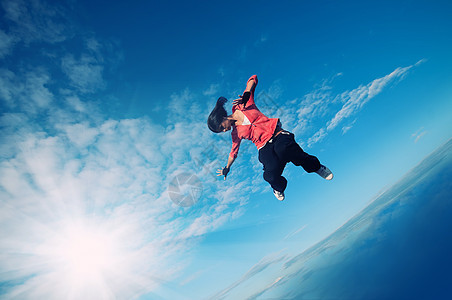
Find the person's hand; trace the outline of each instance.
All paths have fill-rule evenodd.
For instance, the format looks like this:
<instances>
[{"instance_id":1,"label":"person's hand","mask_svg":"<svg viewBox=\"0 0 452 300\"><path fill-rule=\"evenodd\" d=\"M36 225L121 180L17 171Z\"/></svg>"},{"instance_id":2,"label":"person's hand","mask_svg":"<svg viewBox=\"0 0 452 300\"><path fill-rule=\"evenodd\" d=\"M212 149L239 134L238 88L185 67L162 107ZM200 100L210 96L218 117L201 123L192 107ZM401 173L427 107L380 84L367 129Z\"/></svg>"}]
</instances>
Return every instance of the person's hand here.
<instances>
[{"instance_id":1,"label":"person's hand","mask_svg":"<svg viewBox=\"0 0 452 300\"><path fill-rule=\"evenodd\" d=\"M239 95L239 98L234 100L233 101L233 105L244 104L245 106L248 101L251 95L251 93L250 92L246 92L242 95Z\"/></svg>"},{"instance_id":2,"label":"person's hand","mask_svg":"<svg viewBox=\"0 0 452 300\"><path fill-rule=\"evenodd\" d=\"M242 98L243 96L242 95L238 95L239 98L238 99L234 99L232 103L234 105L242 104L243 102L243 98Z\"/></svg>"},{"instance_id":3,"label":"person's hand","mask_svg":"<svg viewBox=\"0 0 452 300\"><path fill-rule=\"evenodd\" d=\"M224 180L226 180L227 175L229 172L230 168L225 167L222 169L218 169L217 171L218 175L216 176L224 176Z\"/></svg>"}]
</instances>

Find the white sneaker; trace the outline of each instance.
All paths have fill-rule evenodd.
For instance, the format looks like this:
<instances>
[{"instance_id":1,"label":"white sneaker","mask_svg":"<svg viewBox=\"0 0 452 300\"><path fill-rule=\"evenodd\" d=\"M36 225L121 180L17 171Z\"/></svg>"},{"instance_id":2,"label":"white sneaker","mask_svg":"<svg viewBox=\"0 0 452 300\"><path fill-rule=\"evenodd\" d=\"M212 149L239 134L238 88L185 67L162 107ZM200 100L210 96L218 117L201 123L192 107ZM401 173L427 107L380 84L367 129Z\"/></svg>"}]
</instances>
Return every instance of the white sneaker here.
<instances>
[{"instance_id":1,"label":"white sneaker","mask_svg":"<svg viewBox=\"0 0 452 300\"><path fill-rule=\"evenodd\" d=\"M280 192L275 190L273 190L273 192L275 196L279 201L283 201L285 198L284 192Z\"/></svg>"},{"instance_id":2,"label":"white sneaker","mask_svg":"<svg viewBox=\"0 0 452 300\"><path fill-rule=\"evenodd\" d=\"M327 180L329 180L333 179L333 174L326 166L322 165L318 171L316 171L317 174Z\"/></svg>"}]
</instances>

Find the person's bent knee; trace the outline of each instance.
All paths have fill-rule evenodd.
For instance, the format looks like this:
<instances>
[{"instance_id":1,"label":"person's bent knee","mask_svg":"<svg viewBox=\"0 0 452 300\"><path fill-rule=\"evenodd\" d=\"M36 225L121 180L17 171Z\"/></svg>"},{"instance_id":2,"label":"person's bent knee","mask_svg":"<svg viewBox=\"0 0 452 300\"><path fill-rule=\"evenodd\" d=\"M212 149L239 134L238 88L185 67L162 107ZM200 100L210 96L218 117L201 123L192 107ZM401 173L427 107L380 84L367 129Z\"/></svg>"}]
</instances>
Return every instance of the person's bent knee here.
<instances>
[{"instance_id":1,"label":"person's bent knee","mask_svg":"<svg viewBox=\"0 0 452 300\"><path fill-rule=\"evenodd\" d=\"M272 173L268 172L264 172L263 176L264 180L270 183L274 182L276 180L277 176L276 176Z\"/></svg>"}]
</instances>

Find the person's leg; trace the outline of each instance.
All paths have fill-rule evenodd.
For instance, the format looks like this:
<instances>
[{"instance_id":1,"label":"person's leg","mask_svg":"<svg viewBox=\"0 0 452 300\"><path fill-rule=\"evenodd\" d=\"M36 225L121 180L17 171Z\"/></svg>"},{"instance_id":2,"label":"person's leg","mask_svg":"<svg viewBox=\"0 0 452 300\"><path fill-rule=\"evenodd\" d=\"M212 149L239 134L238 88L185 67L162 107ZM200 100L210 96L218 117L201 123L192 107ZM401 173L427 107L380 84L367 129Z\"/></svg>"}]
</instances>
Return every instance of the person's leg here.
<instances>
[{"instance_id":1,"label":"person's leg","mask_svg":"<svg viewBox=\"0 0 452 300\"><path fill-rule=\"evenodd\" d=\"M305 171L309 173L315 172L319 170L321 165L318 158L303 151L303 149L296 142L292 133L286 132L281 132L274 140L274 149L276 153L280 160L287 162L291 162L297 166L302 166Z\"/></svg>"},{"instance_id":2,"label":"person's leg","mask_svg":"<svg viewBox=\"0 0 452 300\"><path fill-rule=\"evenodd\" d=\"M264 180L268 182L274 190L280 192L284 192L287 185L287 181L282 175L285 166L285 162L281 162L278 157L274 151L273 144L270 143L265 146L259 150L259 160L263 165L264 171L263 176Z\"/></svg>"}]
</instances>

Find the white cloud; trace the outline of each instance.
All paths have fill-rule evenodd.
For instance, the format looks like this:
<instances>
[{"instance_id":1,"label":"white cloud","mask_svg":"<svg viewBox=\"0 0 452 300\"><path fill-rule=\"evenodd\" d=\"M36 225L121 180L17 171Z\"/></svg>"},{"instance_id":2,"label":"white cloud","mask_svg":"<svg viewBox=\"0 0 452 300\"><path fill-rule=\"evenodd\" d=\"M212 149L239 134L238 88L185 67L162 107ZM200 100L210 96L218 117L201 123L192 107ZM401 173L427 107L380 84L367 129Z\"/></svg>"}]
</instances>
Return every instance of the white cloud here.
<instances>
[{"instance_id":1,"label":"white cloud","mask_svg":"<svg viewBox=\"0 0 452 300\"><path fill-rule=\"evenodd\" d=\"M78 89L83 93L92 92L103 89L105 87L105 83L102 75L103 73L104 66L100 63L92 56L85 54L81 56L78 60L69 54L62 59L62 68L64 72L70 80L72 85Z\"/></svg>"},{"instance_id":2,"label":"white cloud","mask_svg":"<svg viewBox=\"0 0 452 300\"><path fill-rule=\"evenodd\" d=\"M5 33L4 31L0 30L0 58L2 58L10 53L15 42L14 38Z\"/></svg>"},{"instance_id":3,"label":"white cloud","mask_svg":"<svg viewBox=\"0 0 452 300\"><path fill-rule=\"evenodd\" d=\"M9 108L18 108L27 112L28 113L36 113L48 107L53 100L53 95L50 91L47 86L50 80L49 74L43 68L38 68L31 71L28 71L17 75L11 71L6 69L0 69L0 100L4 101Z\"/></svg>"},{"instance_id":4,"label":"white cloud","mask_svg":"<svg viewBox=\"0 0 452 300\"><path fill-rule=\"evenodd\" d=\"M167 107L169 114L168 114L171 120L178 119L186 120L189 116L197 113L201 113L201 109L196 100L194 94L189 90L191 89L185 88L182 92L178 93L174 93L170 96L171 100Z\"/></svg>"},{"instance_id":5,"label":"white cloud","mask_svg":"<svg viewBox=\"0 0 452 300\"><path fill-rule=\"evenodd\" d=\"M223 299L227 297L240 286L252 278L260 274L272 265L282 262L286 260L288 256L279 252L277 253L273 253L268 255L263 258L246 272L242 277L233 283L227 288L212 296L210 299ZM273 286L279 281L278 279L273 282Z\"/></svg>"},{"instance_id":6,"label":"white cloud","mask_svg":"<svg viewBox=\"0 0 452 300\"><path fill-rule=\"evenodd\" d=\"M17 40L21 40L27 44L36 41L42 41L50 43L55 43L63 41L70 35L71 30L70 26L67 22L67 17L62 8L55 4L49 5L44 2L36 0L32 1L14 0L6 0L1 2L5 13L5 19L12 23L10 34Z\"/></svg>"},{"instance_id":7,"label":"white cloud","mask_svg":"<svg viewBox=\"0 0 452 300\"><path fill-rule=\"evenodd\" d=\"M87 112L86 104L81 101L79 97L75 96L68 96L66 99L67 102L70 107L76 111L80 113L84 113Z\"/></svg>"},{"instance_id":8,"label":"white cloud","mask_svg":"<svg viewBox=\"0 0 452 300\"><path fill-rule=\"evenodd\" d=\"M327 131L331 131L341 123L345 119L355 114L369 101L377 95L390 83L394 82L394 80L403 78L413 66L409 66L402 68L398 68L389 74L383 77L374 80L365 86L360 86L353 90L342 93L339 97L345 104L328 123L326 129Z\"/></svg>"},{"instance_id":9,"label":"white cloud","mask_svg":"<svg viewBox=\"0 0 452 300\"><path fill-rule=\"evenodd\" d=\"M86 40L86 47L90 52L99 54L101 53L102 45L98 40L92 37Z\"/></svg>"},{"instance_id":10,"label":"white cloud","mask_svg":"<svg viewBox=\"0 0 452 300\"><path fill-rule=\"evenodd\" d=\"M272 282L259 291L252 295L245 299L248 299L246 300L256 299L267 292L268 291L279 285L280 285L286 282L288 280L283 276L279 276Z\"/></svg>"},{"instance_id":11,"label":"white cloud","mask_svg":"<svg viewBox=\"0 0 452 300\"><path fill-rule=\"evenodd\" d=\"M33 103L33 104L39 108L44 108L48 106L51 102L53 98L53 95L46 86L50 79L48 74L44 70L38 73L34 72L30 72L26 74L27 77L25 89L26 88L24 99L28 94Z\"/></svg>"},{"instance_id":12,"label":"white cloud","mask_svg":"<svg viewBox=\"0 0 452 300\"><path fill-rule=\"evenodd\" d=\"M95 139L99 134L99 129L91 127L86 123L77 123L73 125L68 125L66 128L66 134L70 142L74 144L77 148L85 148L95 143Z\"/></svg>"},{"instance_id":13,"label":"white cloud","mask_svg":"<svg viewBox=\"0 0 452 300\"><path fill-rule=\"evenodd\" d=\"M225 72L225 68L224 67L220 67L217 72L219 72L217 73L221 75L220 76L224 77L226 73Z\"/></svg>"},{"instance_id":14,"label":"white cloud","mask_svg":"<svg viewBox=\"0 0 452 300\"><path fill-rule=\"evenodd\" d=\"M424 58L420 60L415 64L416 67L428 61L429 60Z\"/></svg>"},{"instance_id":15,"label":"white cloud","mask_svg":"<svg viewBox=\"0 0 452 300\"><path fill-rule=\"evenodd\" d=\"M15 84L15 74L9 70L3 68L1 69L0 70L0 98L1 100L6 102L7 105L11 107L14 106L14 102L13 98L15 98L15 95L18 94L18 90L21 88Z\"/></svg>"},{"instance_id":16,"label":"white cloud","mask_svg":"<svg viewBox=\"0 0 452 300\"><path fill-rule=\"evenodd\" d=\"M343 126L342 129L342 134L345 134L346 133L352 128L356 121L356 119L348 125L347 126Z\"/></svg>"},{"instance_id":17,"label":"white cloud","mask_svg":"<svg viewBox=\"0 0 452 300\"><path fill-rule=\"evenodd\" d=\"M203 93L203 95L208 96L212 96L217 94L219 89L219 84L211 84L208 89L206 89Z\"/></svg>"},{"instance_id":18,"label":"white cloud","mask_svg":"<svg viewBox=\"0 0 452 300\"><path fill-rule=\"evenodd\" d=\"M257 99L259 107L267 105L273 109L272 116L279 117L283 123L283 127L291 131L296 135L302 135L307 142L307 146L311 147L315 144L323 140L328 134L345 121L354 116L372 99L379 94L390 85L404 79L409 72L413 67L418 66L427 60L424 59L411 66L397 68L392 72L380 78L375 79L366 85L362 85L354 89L346 91L338 95L333 93L333 81L344 74L338 73L331 77L324 80L310 92L301 98L296 98L286 103L277 100L282 93L281 88L277 94L271 93L269 88L267 92L260 92ZM342 127L342 133L344 134L352 128L356 120ZM325 124L325 118L328 118L334 112L334 116ZM338 104L342 104L338 111L336 107ZM266 113L269 111L262 110Z\"/></svg>"},{"instance_id":19,"label":"white cloud","mask_svg":"<svg viewBox=\"0 0 452 300\"><path fill-rule=\"evenodd\" d=\"M255 41L254 46L257 47L258 47L264 43L267 42L268 39L268 35L264 34L260 34L262 35Z\"/></svg>"},{"instance_id":20,"label":"white cloud","mask_svg":"<svg viewBox=\"0 0 452 300\"><path fill-rule=\"evenodd\" d=\"M420 129L411 135L411 136L414 141L414 143L416 143L424 136L429 132L425 130L424 127L421 127Z\"/></svg>"},{"instance_id":21,"label":"white cloud","mask_svg":"<svg viewBox=\"0 0 452 300\"><path fill-rule=\"evenodd\" d=\"M274 115L280 118L283 124L283 127L291 131L296 135L306 135L310 131L317 126L317 122L323 118L327 114L329 106L333 101L331 82L341 74L336 74L330 78L322 81L315 89L301 98L297 98L286 102L290 105L284 105L284 103L278 100L283 92L281 87L277 85L276 93L272 93L272 89L270 87L268 94L266 94L271 101L267 100L266 102L271 103L271 106L276 108ZM258 101L266 100L259 97ZM271 87L276 85L274 83Z\"/></svg>"},{"instance_id":22,"label":"white cloud","mask_svg":"<svg viewBox=\"0 0 452 300\"><path fill-rule=\"evenodd\" d=\"M316 132L308 138L308 147L311 147L325 138L329 133L346 120L354 116L372 99L379 94L392 83L402 80L414 66L421 64L425 60L422 60L411 66L396 69L388 75L374 80L366 85L362 85L352 90L346 91L338 95L333 94L329 83L335 78L343 74L339 73L329 80L325 80L321 86L305 96L300 105L297 114L298 124L295 126L294 133L299 134L307 134L310 129L317 127ZM326 126L313 126L315 120L321 117L322 119L329 115L336 103L343 103L341 108L335 113L334 117L327 122ZM352 128L356 119L347 125L342 127L342 134L344 134ZM289 110L288 115L294 114Z\"/></svg>"},{"instance_id":23,"label":"white cloud","mask_svg":"<svg viewBox=\"0 0 452 300\"><path fill-rule=\"evenodd\" d=\"M285 240L286 240L292 237L302 231L308 226L306 224L304 225L298 229L288 234L284 239Z\"/></svg>"},{"instance_id":24,"label":"white cloud","mask_svg":"<svg viewBox=\"0 0 452 300\"><path fill-rule=\"evenodd\" d=\"M323 128L322 128L318 130L313 136L308 139L308 147L312 147L312 145L322 140L327 134L326 130Z\"/></svg>"}]
</instances>

